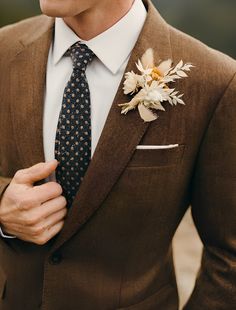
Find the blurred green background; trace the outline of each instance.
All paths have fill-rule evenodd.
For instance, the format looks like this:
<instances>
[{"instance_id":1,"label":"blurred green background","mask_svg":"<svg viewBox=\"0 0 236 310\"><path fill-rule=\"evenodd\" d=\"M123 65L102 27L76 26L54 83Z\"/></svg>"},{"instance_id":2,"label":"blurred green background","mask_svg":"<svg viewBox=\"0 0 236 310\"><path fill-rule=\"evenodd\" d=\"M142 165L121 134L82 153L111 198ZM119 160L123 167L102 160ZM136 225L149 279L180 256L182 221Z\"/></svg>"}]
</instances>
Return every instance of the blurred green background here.
<instances>
[{"instance_id":1,"label":"blurred green background","mask_svg":"<svg viewBox=\"0 0 236 310\"><path fill-rule=\"evenodd\" d=\"M236 58L236 0L152 0L163 16L170 24L199 39L211 46L224 52ZM40 12L38 0L0 0L0 26L3 26L33 15L39 14Z\"/></svg>"}]
</instances>

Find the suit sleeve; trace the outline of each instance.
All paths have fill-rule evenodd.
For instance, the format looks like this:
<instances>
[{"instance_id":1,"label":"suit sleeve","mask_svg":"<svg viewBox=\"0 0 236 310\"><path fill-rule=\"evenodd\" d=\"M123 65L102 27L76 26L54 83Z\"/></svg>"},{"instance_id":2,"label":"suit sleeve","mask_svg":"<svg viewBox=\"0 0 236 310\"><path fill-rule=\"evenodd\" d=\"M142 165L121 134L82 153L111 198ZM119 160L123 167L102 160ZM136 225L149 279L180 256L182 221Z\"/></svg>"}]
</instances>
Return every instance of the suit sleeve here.
<instances>
[{"instance_id":1,"label":"suit sleeve","mask_svg":"<svg viewBox=\"0 0 236 310\"><path fill-rule=\"evenodd\" d=\"M10 183L11 182L11 178L4 178L0 176L0 201L1 201L2 196L4 192ZM9 239L15 238L15 236L10 236L12 235L5 234L1 227L1 222L0 225L0 237L4 238Z\"/></svg>"},{"instance_id":2,"label":"suit sleeve","mask_svg":"<svg viewBox=\"0 0 236 310\"><path fill-rule=\"evenodd\" d=\"M236 78L234 76L229 85L222 98L218 104L205 135L199 154L192 186L192 199L191 201L193 218L198 231L204 245L201 267L199 271L194 290L189 300L184 308L186 310L231 310L236 309Z\"/></svg>"},{"instance_id":3,"label":"suit sleeve","mask_svg":"<svg viewBox=\"0 0 236 310\"><path fill-rule=\"evenodd\" d=\"M0 201L1 199L3 194L6 189L10 183L11 182L11 178L5 178L0 176Z\"/></svg>"}]
</instances>

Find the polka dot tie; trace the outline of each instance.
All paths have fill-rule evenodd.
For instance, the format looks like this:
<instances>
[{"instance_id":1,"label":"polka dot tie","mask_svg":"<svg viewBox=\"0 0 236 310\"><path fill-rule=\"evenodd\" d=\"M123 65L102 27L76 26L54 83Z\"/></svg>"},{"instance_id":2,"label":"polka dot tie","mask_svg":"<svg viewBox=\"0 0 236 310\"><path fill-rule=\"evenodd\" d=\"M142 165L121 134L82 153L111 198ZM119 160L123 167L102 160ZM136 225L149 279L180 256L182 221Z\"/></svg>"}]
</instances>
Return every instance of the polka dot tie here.
<instances>
[{"instance_id":1,"label":"polka dot tie","mask_svg":"<svg viewBox=\"0 0 236 310\"><path fill-rule=\"evenodd\" d=\"M67 53L71 56L73 64L73 71L64 91L62 106L59 118L56 135L55 148L55 157L59 162L56 172L56 176L57 182L63 187L63 194L67 200L67 206L70 207L73 201L85 174L91 159L91 125L90 96L89 87L85 73L87 66L92 60L94 56L93 52L84 44L78 42L69 49Z\"/></svg>"}]
</instances>

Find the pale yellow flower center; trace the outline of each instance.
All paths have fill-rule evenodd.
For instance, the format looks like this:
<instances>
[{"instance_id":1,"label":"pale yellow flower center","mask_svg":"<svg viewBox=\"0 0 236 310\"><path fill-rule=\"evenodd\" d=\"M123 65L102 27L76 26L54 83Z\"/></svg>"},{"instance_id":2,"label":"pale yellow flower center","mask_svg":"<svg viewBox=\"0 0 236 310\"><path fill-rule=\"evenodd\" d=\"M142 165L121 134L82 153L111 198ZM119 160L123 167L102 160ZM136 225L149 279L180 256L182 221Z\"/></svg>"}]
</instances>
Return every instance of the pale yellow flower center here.
<instances>
[{"instance_id":1,"label":"pale yellow flower center","mask_svg":"<svg viewBox=\"0 0 236 310\"><path fill-rule=\"evenodd\" d=\"M151 75L152 79L155 80L160 80L163 76L163 75L160 70L156 67L155 66L152 70Z\"/></svg>"}]
</instances>

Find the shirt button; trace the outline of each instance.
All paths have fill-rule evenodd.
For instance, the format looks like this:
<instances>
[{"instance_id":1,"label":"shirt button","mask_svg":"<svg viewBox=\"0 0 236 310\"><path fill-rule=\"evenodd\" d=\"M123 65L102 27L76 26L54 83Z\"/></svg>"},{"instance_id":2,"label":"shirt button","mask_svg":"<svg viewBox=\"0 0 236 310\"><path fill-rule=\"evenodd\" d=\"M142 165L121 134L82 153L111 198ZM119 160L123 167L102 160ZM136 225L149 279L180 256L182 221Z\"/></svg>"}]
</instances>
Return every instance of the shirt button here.
<instances>
[{"instance_id":1,"label":"shirt button","mask_svg":"<svg viewBox=\"0 0 236 310\"><path fill-rule=\"evenodd\" d=\"M49 263L52 265L56 265L60 264L62 260L62 256L61 253L57 252L53 253L49 258Z\"/></svg>"}]
</instances>

